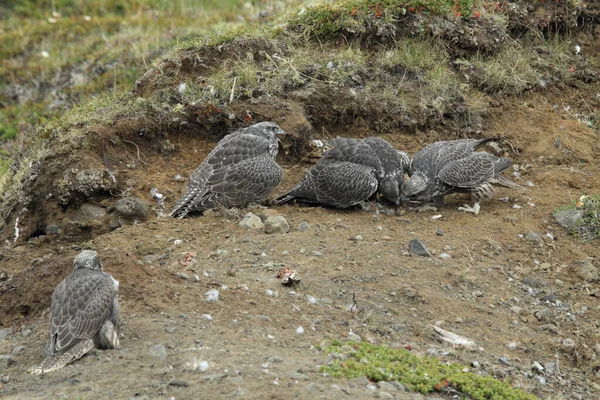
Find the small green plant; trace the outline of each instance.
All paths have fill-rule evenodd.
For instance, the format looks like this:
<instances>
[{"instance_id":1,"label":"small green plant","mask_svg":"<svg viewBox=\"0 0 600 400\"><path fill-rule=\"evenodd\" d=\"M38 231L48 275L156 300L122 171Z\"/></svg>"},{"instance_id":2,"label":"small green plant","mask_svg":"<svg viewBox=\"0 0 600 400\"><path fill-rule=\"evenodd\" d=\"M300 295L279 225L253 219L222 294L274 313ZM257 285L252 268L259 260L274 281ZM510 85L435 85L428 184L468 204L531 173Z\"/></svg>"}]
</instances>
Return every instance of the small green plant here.
<instances>
[{"instance_id":1,"label":"small green plant","mask_svg":"<svg viewBox=\"0 0 600 400\"><path fill-rule=\"evenodd\" d=\"M576 215L577 220L568 228L569 234L580 237L585 241L591 241L600 238L600 194L595 194L593 195L582 195L577 201L573 200L571 204L561 206L555 209L554 214L556 216L567 211L580 211L579 215Z\"/></svg>"},{"instance_id":2,"label":"small green plant","mask_svg":"<svg viewBox=\"0 0 600 400\"><path fill-rule=\"evenodd\" d=\"M334 357L329 365L321 367L321 371L336 377L342 377L351 378L364 376L374 381L398 381L412 390L423 393L440 392L449 387L462 393L472 399L479 400L535 400L535 396L488 376L484 377L472 372L465 365L444 363L433 357L419 357L404 349L393 349L386 346L377 346L364 342L352 342L344 343L336 341L324 349Z\"/></svg>"},{"instance_id":3,"label":"small green plant","mask_svg":"<svg viewBox=\"0 0 600 400\"><path fill-rule=\"evenodd\" d=\"M583 216L581 224L577 227L577 232L584 240L589 241L596 239L600 237L600 194L593 195L583 195L575 205L576 208L583 211Z\"/></svg>"}]
</instances>

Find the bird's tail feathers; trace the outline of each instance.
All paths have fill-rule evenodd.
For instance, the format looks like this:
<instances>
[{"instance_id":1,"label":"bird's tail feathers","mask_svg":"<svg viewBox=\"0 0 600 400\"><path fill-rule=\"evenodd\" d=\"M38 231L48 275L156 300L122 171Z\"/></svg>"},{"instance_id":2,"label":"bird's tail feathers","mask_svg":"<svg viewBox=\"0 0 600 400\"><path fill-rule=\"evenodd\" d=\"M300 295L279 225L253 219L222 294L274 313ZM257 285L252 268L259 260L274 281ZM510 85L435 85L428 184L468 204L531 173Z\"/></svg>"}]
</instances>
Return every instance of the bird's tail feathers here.
<instances>
[{"instance_id":1,"label":"bird's tail feathers","mask_svg":"<svg viewBox=\"0 0 600 400\"><path fill-rule=\"evenodd\" d=\"M274 204L277 205L281 205L286 203L294 199L295 197L288 192L288 193L285 194L275 199L274 200Z\"/></svg>"},{"instance_id":2,"label":"bird's tail feathers","mask_svg":"<svg viewBox=\"0 0 600 400\"><path fill-rule=\"evenodd\" d=\"M195 200L198 195L200 191L198 188L188 188L185 193L183 197L175 204L172 210L169 215L172 218L183 218L190 212L192 208L195 204Z\"/></svg>"},{"instance_id":3,"label":"bird's tail feathers","mask_svg":"<svg viewBox=\"0 0 600 400\"><path fill-rule=\"evenodd\" d=\"M65 352L49 356L40 364L32 370L31 374L39 374L46 373L60 369L64 367L69 363L80 358L95 347L92 339L87 339L79 342Z\"/></svg>"},{"instance_id":4,"label":"bird's tail feathers","mask_svg":"<svg viewBox=\"0 0 600 400\"><path fill-rule=\"evenodd\" d=\"M490 183L509 188L513 189L522 190L527 190L526 188L502 176L499 176L490 181Z\"/></svg>"}]
</instances>

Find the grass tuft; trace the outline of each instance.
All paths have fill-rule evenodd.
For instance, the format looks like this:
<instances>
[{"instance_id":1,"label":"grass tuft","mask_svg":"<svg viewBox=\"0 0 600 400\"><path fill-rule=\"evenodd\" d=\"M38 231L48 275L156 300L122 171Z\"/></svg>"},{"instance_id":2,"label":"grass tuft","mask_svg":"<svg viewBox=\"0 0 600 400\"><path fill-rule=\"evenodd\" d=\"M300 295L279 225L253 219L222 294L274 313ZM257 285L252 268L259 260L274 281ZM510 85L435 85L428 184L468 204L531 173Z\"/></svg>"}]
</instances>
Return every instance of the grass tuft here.
<instances>
[{"instance_id":1,"label":"grass tuft","mask_svg":"<svg viewBox=\"0 0 600 400\"><path fill-rule=\"evenodd\" d=\"M352 342L344 343L337 341L326 347L325 351L333 356L332 361L326 366L321 367L321 371L336 377L354 378L364 376L373 381L397 381L414 391L423 393L440 392L447 388L451 388L475 400L533 400L537 397L488 376L484 377L472 372L465 365L444 363L433 357L418 357L404 349L394 349L384 346L377 346L364 342Z\"/></svg>"}]
</instances>

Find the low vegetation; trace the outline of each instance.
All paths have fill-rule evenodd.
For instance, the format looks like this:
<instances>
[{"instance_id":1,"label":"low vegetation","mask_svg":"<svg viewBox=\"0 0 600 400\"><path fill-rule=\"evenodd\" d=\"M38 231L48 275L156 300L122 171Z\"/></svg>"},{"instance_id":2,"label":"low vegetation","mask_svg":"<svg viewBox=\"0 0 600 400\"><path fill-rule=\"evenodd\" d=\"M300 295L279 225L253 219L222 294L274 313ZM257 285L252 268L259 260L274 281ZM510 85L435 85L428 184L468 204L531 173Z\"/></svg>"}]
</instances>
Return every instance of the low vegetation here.
<instances>
[{"instance_id":1,"label":"low vegetation","mask_svg":"<svg viewBox=\"0 0 600 400\"><path fill-rule=\"evenodd\" d=\"M578 236L585 241L591 241L600 238L600 194L595 194L593 195L582 195L577 201L573 201L572 204L558 208L554 213L570 210L574 211L577 210L581 211L581 218L574 228L568 233Z\"/></svg>"},{"instance_id":2,"label":"low vegetation","mask_svg":"<svg viewBox=\"0 0 600 400\"><path fill-rule=\"evenodd\" d=\"M8 165L7 152L17 152L18 143L13 142L19 135L32 136L38 127L92 96L106 97L129 89L135 80L150 68L151 61L183 41L217 35L227 27L238 26L270 19L275 9L265 1L248 2L241 0L185 0L173 2L150 0L103 1L100 6L94 2L63 0L16 0L0 6L0 135L5 148L0 155L0 174L4 173ZM300 0L287 0L278 3L283 6L297 4Z\"/></svg>"},{"instance_id":3,"label":"low vegetation","mask_svg":"<svg viewBox=\"0 0 600 400\"><path fill-rule=\"evenodd\" d=\"M150 0L111 1L95 16L65 0L29 15L39 19L21 27L25 42L15 46L10 28L1 32L8 45L4 49L1 75L12 77L5 87L26 88L25 82L40 82L55 87L48 76L61 76L66 71L68 82L83 76L81 85L68 85L54 95L30 100L5 100L5 137L10 137L20 130L10 172L0 177L0 193L4 193L0 216L6 216L16 203L30 198L21 193L33 166L40 165L49 154L66 153L96 139L87 132L96 123L109 126L121 119L135 119L159 132L196 132L221 123L221 128L246 122L248 117L239 113L251 104L296 101L304 106L310 122L327 125L354 124L358 118L372 131L446 129L467 134L483 129L493 96L514 95L576 80L576 75L568 71L575 61L563 51L567 45L555 31L533 24L522 25L521 16L496 2L467 0L351 0L324 2L309 7L305 2L289 0L283 4L304 4L269 20L267 24L239 24L238 19L254 15L258 8L246 9L243 1L182 1L173 10L164 3ZM573 3L562 1L551 6L545 21L568 27L578 10ZM69 110L52 116L47 103L66 105ZM216 15L233 24L204 24ZM8 9L14 15L27 15L28 6ZM94 98L69 107L92 93ZM37 118L27 115L38 110ZM535 2L536 8L547 4Z\"/></svg>"},{"instance_id":4,"label":"low vegetation","mask_svg":"<svg viewBox=\"0 0 600 400\"><path fill-rule=\"evenodd\" d=\"M489 376L482 376L472 371L464 365L448 363L429 356L419 357L404 349L395 349L384 346L377 346L364 342L335 342L324 348L332 357L332 361L327 365L322 367L321 371L336 377L354 378L364 376L373 381L398 381L411 390L422 393L443 392L457 393L475 400L533 400L537 398L513 387L507 383L499 381Z\"/></svg>"}]
</instances>

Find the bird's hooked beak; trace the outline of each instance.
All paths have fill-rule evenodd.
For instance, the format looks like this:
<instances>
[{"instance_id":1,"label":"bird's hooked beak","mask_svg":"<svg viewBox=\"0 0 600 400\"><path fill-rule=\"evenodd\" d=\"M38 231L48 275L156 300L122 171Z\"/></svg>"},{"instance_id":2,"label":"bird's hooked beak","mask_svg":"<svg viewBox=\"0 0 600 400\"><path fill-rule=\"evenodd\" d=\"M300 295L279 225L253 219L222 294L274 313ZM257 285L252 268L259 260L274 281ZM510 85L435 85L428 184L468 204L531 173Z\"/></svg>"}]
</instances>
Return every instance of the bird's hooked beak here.
<instances>
[{"instance_id":1,"label":"bird's hooked beak","mask_svg":"<svg viewBox=\"0 0 600 400\"><path fill-rule=\"evenodd\" d=\"M281 140L278 136L282 135L286 135L287 133L280 128L279 129L275 131L275 133L278 144L283 146L283 142Z\"/></svg>"}]
</instances>

